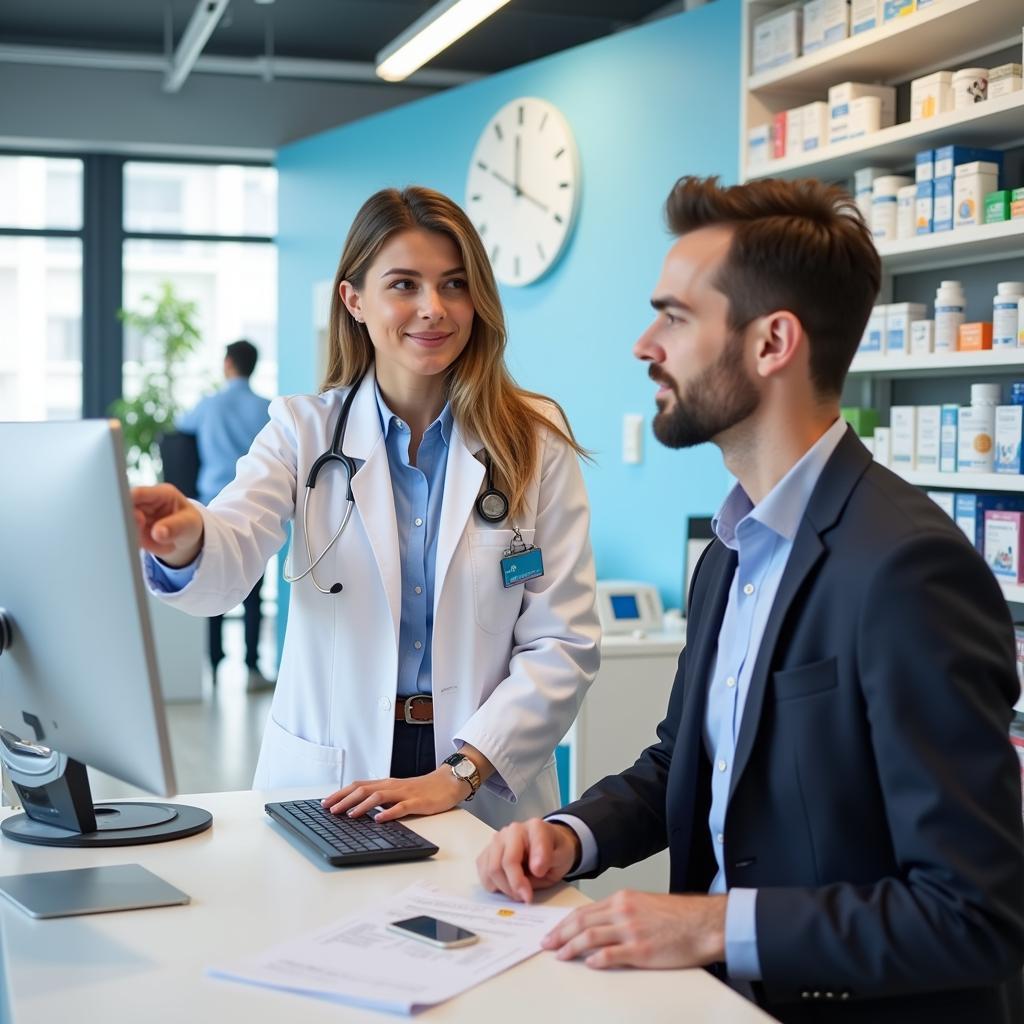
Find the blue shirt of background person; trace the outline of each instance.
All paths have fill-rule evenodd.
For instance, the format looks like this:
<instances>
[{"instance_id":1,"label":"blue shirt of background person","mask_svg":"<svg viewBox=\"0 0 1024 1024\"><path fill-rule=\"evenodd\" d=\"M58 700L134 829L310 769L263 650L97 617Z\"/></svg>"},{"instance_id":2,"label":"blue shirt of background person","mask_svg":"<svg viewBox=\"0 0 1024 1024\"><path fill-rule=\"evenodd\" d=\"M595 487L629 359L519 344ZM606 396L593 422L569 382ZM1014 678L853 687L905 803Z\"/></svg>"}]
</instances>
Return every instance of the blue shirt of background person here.
<instances>
[{"instance_id":1,"label":"blue shirt of background person","mask_svg":"<svg viewBox=\"0 0 1024 1024\"><path fill-rule=\"evenodd\" d=\"M200 466L197 487L199 500L206 506L234 478L237 461L248 452L257 434L269 420L269 400L254 393L250 388L249 379L256 365L257 351L249 341L240 340L227 346L224 363L225 387L215 394L204 398L190 411L179 416L174 423L178 431L196 435Z\"/></svg>"}]
</instances>

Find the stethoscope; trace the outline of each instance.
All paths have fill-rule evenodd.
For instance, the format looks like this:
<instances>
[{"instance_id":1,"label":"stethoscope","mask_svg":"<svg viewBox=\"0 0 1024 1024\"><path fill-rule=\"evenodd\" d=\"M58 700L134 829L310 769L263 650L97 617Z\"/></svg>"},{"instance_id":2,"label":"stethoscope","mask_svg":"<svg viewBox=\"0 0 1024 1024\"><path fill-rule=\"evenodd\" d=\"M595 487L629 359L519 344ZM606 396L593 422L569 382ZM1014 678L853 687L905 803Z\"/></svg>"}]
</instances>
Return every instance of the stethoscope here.
<instances>
[{"instance_id":1,"label":"stethoscope","mask_svg":"<svg viewBox=\"0 0 1024 1024\"><path fill-rule=\"evenodd\" d=\"M308 575L318 591L326 595L335 595L343 591L343 584L336 582L326 589L317 581L314 570L339 540L348 525L355 504L352 488L352 481L357 471L355 460L345 454L342 449L352 402L365 376L365 370L363 375L354 383L344 401L334 431L329 449L316 459L312 465L306 480L302 514L304 538L308 567L293 577L283 572L283 578L290 584L296 583ZM345 469L347 483L346 498L346 509L339 527L327 545L315 559L312 555L308 517L310 496L321 470L332 463L340 463ZM505 494L494 486L491 459L485 452L487 487L478 497L475 506L477 514L487 523L496 524L506 520L510 502Z\"/></svg>"}]
</instances>

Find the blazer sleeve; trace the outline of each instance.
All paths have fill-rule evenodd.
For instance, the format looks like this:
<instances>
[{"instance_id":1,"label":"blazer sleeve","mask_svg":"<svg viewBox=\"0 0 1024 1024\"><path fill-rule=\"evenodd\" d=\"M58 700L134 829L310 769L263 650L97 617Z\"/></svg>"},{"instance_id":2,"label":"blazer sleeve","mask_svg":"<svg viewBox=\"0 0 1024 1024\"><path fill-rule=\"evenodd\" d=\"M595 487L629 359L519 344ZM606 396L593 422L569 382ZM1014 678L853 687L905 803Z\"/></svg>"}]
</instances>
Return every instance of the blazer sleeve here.
<instances>
[{"instance_id":1,"label":"blazer sleeve","mask_svg":"<svg viewBox=\"0 0 1024 1024\"><path fill-rule=\"evenodd\" d=\"M590 872L573 875L573 879L595 877L610 867L626 867L662 851L668 844L666 801L669 772L683 705L686 652L685 647L680 655L666 715L657 728L657 741L642 752L634 764L619 774L606 777L593 785L576 801L561 809L558 813L576 816L587 824L595 837L597 848L597 863Z\"/></svg>"},{"instance_id":2,"label":"blazer sleeve","mask_svg":"<svg viewBox=\"0 0 1024 1024\"><path fill-rule=\"evenodd\" d=\"M235 477L207 507L193 501L204 519L203 545L192 580L175 593L153 592L167 603L198 616L221 615L241 603L264 572L268 561L285 544L286 524L293 518L296 498L297 448L295 422L286 397L271 402L269 423L257 435L250 450L238 463Z\"/></svg>"},{"instance_id":3,"label":"blazer sleeve","mask_svg":"<svg viewBox=\"0 0 1024 1024\"><path fill-rule=\"evenodd\" d=\"M521 610L515 625L508 674L457 732L456 739L472 744L488 757L496 770L485 786L503 799L514 801L537 777L552 756L557 742L569 729L598 670L600 658L600 630L595 601L596 586L594 560L589 538L590 510L577 455L559 436L545 429L535 526L537 542L542 550L544 575L526 583Z\"/></svg>"},{"instance_id":4,"label":"blazer sleeve","mask_svg":"<svg viewBox=\"0 0 1024 1024\"><path fill-rule=\"evenodd\" d=\"M1012 625L999 587L974 550L957 537L932 530L902 543L879 567L867 589L857 626L857 666L898 869L893 877L865 884L851 882L808 888L759 888L756 921L765 995L774 1003L800 999L801 988L843 986L854 1000L999 983L1020 969L1024 954L1024 846L1019 768L1007 736L1012 706L1018 694Z\"/></svg>"}]
</instances>

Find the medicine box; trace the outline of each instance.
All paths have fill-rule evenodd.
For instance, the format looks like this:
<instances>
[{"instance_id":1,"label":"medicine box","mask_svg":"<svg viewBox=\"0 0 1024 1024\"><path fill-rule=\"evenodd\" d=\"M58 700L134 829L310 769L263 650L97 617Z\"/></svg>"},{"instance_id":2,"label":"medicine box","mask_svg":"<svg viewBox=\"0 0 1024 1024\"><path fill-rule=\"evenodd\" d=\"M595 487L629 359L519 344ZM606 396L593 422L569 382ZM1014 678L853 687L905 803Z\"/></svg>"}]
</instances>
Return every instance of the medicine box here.
<instances>
[{"instance_id":1,"label":"medicine box","mask_svg":"<svg viewBox=\"0 0 1024 1024\"><path fill-rule=\"evenodd\" d=\"M873 437L874 432L878 425L878 410L872 407L842 407L840 411L841 415L854 430L859 437Z\"/></svg>"},{"instance_id":2,"label":"medicine box","mask_svg":"<svg viewBox=\"0 0 1024 1024\"><path fill-rule=\"evenodd\" d=\"M915 233L921 235L933 233L934 183L932 179L917 181L916 187L915 210Z\"/></svg>"},{"instance_id":3,"label":"medicine box","mask_svg":"<svg viewBox=\"0 0 1024 1024\"><path fill-rule=\"evenodd\" d=\"M828 92L828 101L830 112L830 142L839 142L850 136L851 128L857 129L864 126L864 118L869 116L864 104L858 105L855 120L853 102L864 97L877 97L879 101L879 127L888 127L894 123L896 106L895 91L894 87L851 82L844 82L830 88Z\"/></svg>"},{"instance_id":4,"label":"medicine box","mask_svg":"<svg viewBox=\"0 0 1024 1024\"><path fill-rule=\"evenodd\" d=\"M903 354L909 354L911 341L911 325L913 321L923 319L926 314L926 306L918 303L895 303L886 306L886 330L885 349L886 353Z\"/></svg>"},{"instance_id":5,"label":"medicine box","mask_svg":"<svg viewBox=\"0 0 1024 1024\"><path fill-rule=\"evenodd\" d=\"M962 351L980 351L992 349L993 333L993 322L972 322L961 324L959 328L957 350Z\"/></svg>"},{"instance_id":6,"label":"medicine box","mask_svg":"<svg viewBox=\"0 0 1024 1024\"><path fill-rule=\"evenodd\" d=\"M973 162L982 161L996 164L1001 171L1003 163L1003 154L999 151L949 145L936 148L934 152L934 178L953 177L957 166Z\"/></svg>"},{"instance_id":7,"label":"medicine box","mask_svg":"<svg viewBox=\"0 0 1024 1024\"><path fill-rule=\"evenodd\" d=\"M787 111L781 111L773 116L771 128L771 155L773 159L782 159L786 156L787 134Z\"/></svg>"},{"instance_id":8,"label":"medicine box","mask_svg":"<svg viewBox=\"0 0 1024 1024\"><path fill-rule=\"evenodd\" d=\"M934 176L934 150L929 149L918 152L915 156L915 182L919 182L931 181Z\"/></svg>"},{"instance_id":9,"label":"medicine box","mask_svg":"<svg viewBox=\"0 0 1024 1024\"><path fill-rule=\"evenodd\" d=\"M956 473L958 465L958 429L959 407L955 404L945 404L941 407L940 430L940 452L939 471L945 473Z\"/></svg>"},{"instance_id":10,"label":"medicine box","mask_svg":"<svg viewBox=\"0 0 1024 1024\"><path fill-rule=\"evenodd\" d=\"M954 492L929 490L926 493L928 497L936 503L951 519L955 519L955 497Z\"/></svg>"},{"instance_id":11,"label":"medicine box","mask_svg":"<svg viewBox=\"0 0 1024 1024\"><path fill-rule=\"evenodd\" d=\"M881 0L851 0L851 10L850 14L851 34L855 35L877 27L881 24L880 11Z\"/></svg>"},{"instance_id":12,"label":"medicine box","mask_svg":"<svg viewBox=\"0 0 1024 1024\"><path fill-rule=\"evenodd\" d=\"M802 24L802 53L807 54L821 48L824 44L824 16L825 0L810 0L803 5Z\"/></svg>"},{"instance_id":13,"label":"medicine box","mask_svg":"<svg viewBox=\"0 0 1024 1024\"><path fill-rule=\"evenodd\" d=\"M1024 516L1021 512L988 510L984 514L984 539L983 552L985 560L997 577L1016 584L1024 581L1021 575L1021 541L1024 528Z\"/></svg>"},{"instance_id":14,"label":"medicine box","mask_svg":"<svg viewBox=\"0 0 1024 1024\"><path fill-rule=\"evenodd\" d=\"M954 225L954 179L950 176L937 177L933 182L932 231L935 233L952 230Z\"/></svg>"},{"instance_id":15,"label":"medicine box","mask_svg":"<svg viewBox=\"0 0 1024 1024\"><path fill-rule=\"evenodd\" d=\"M935 330L935 321L931 319L916 319L911 322L911 331L910 354L915 355L931 354L934 350Z\"/></svg>"},{"instance_id":16,"label":"medicine box","mask_svg":"<svg viewBox=\"0 0 1024 1024\"><path fill-rule=\"evenodd\" d=\"M911 122L930 118L954 109L954 96L951 71L939 71L911 81Z\"/></svg>"},{"instance_id":17,"label":"medicine box","mask_svg":"<svg viewBox=\"0 0 1024 1024\"><path fill-rule=\"evenodd\" d=\"M883 11L883 21L887 22L903 16L912 14L916 9L916 0L884 0Z\"/></svg>"},{"instance_id":18,"label":"medicine box","mask_svg":"<svg viewBox=\"0 0 1024 1024\"><path fill-rule=\"evenodd\" d=\"M995 472L1005 474L1018 474L1022 473L1021 454L1022 435L1024 424L1024 406L1016 405L996 407L995 426Z\"/></svg>"},{"instance_id":19,"label":"medicine box","mask_svg":"<svg viewBox=\"0 0 1024 1024\"><path fill-rule=\"evenodd\" d=\"M941 405L916 406L916 442L914 466L918 471L938 471L939 465L941 418Z\"/></svg>"},{"instance_id":20,"label":"medicine box","mask_svg":"<svg viewBox=\"0 0 1024 1024\"><path fill-rule=\"evenodd\" d=\"M986 473L994 471L994 407L962 406L959 411L958 421L957 468L958 473Z\"/></svg>"},{"instance_id":21,"label":"medicine box","mask_svg":"<svg viewBox=\"0 0 1024 1024\"><path fill-rule=\"evenodd\" d=\"M822 147L827 143L829 119L828 105L823 101L818 101L807 104L801 108L803 114L802 119L802 146L804 152L811 151Z\"/></svg>"},{"instance_id":22,"label":"medicine box","mask_svg":"<svg viewBox=\"0 0 1024 1024\"><path fill-rule=\"evenodd\" d=\"M753 73L757 73L777 67L796 59L800 53L802 30L802 3L796 3L769 13L757 19L753 27L753 50L752 55Z\"/></svg>"},{"instance_id":23,"label":"medicine box","mask_svg":"<svg viewBox=\"0 0 1024 1024\"><path fill-rule=\"evenodd\" d=\"M891 406L890 411L890 464L895 470L912 470L916 468L916 408L912 406Z\"/></svg>"},{"instance_id":24,"label":"medicine box","mask_svg":"<svg viewBox=\"0 0 1024 1024\"><path fill-rule=\"evenodd\" d=\"M803 150L803 107L791 108L785 112L785 156L791 158L800 154Z\"/></svg>"},{"instance_id":25,"label":"medicine box","mask_svg":"<svg viewBox=\"0 0 1024 1024\"><path fill-rule=\"evenodd\" d=\"M772 155L772 127L769 123L752 128L748 131L747 150L747 160L749 169L768 163Z\"/></svg>"},{"instance_id":26,"label":"medicine box","mask_svg":"<svg viewBox=\"0 0 1024 1024\"><path fill-rule=\"evenodd\" d=\"M955 227L979 225L984 221L985 196L995 191L998 183L998 167L993 163L974 161L956 167L954 189Z\"/></svg>"},{"instance_id":27,"label":"medicine box","mask_svg":"<svg viewBox=\"0 0 1024 1024\"><path fill-rule=\"evenodd\" d=\"M999 223L1011 219L1011 203L1009 190L1002 190L986 194L984 202L984 224Z\"/></svg>"},{"instance_id":28,"label":"medicine box","mask_svg":"<svg viewBox=\"0 0 1024 1024\"><path fill-rule=\"evenodd\" d=\"M864 338L859 350L865 352L883 353L887 351L886 333L887 329L887 306L880 305L873 308L869 318Z\"/></svg>"},{"instance_id":29,"label":"medicine box","mask_svg":"<svg viewBox=\"0 0 1024 1024\"><path fill-rule=\"evenodd\" d=\"M877 427L874 433L874 459L883 465L889 466L891 459L891 433L889 428L881 427Z\"/></svg>"},{"instance_id":30,"label":"medicine box","mask_svg":"<svg viewBox=\"0 0 1024 1024\"><path fill-rule=\"evenodd\" d=\"M984 551L984 533L985 513L989 511L1014 512L1024 512L1024 501L1020 496L1012 495L964 493L957 493L955 499L955 521L979 552Z\"/></svg>"}]
</instances>

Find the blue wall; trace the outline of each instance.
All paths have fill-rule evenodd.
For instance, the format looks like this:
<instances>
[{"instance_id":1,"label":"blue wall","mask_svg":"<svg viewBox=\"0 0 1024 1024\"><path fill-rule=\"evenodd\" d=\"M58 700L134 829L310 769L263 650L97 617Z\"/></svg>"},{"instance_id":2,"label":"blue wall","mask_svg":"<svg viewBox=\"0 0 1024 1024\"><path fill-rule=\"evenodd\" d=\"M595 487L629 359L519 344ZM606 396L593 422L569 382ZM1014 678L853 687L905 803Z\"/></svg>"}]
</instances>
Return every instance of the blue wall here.
<instances>
[{"instance_id":1,"label":"blue wall","mask_svg":"<svg viewBox=\"0 0 1024 1024\"><path fill-rule=\"evenodd\" d=\"M582 196L577 227L559 263L540 283L502 291L510 331L509 362L521 385L553 396L564 406L580 442L597 453L597 464L585 470L593 508L593 536L599 577L655 581L668 606L680 606L685 518L715 511L730 480L714 447L670 453L649 434L654 388L630 347L652 317L648 301L669 242L661 207L674 180L682 174L718 175L733 183L738 175L740 0L719 0L693 11L631 30L301 141L280 150L279 304L281 393L315 390L312 309L313 282L332 278L347 228L361 203L378 188L421 183L463 200L468 163L480 130L502 105L521 94L544 97L562 110L576 134L582 170ZM627 466L621 462L622 415L637 411L647 417L643 463Z\"/></svg>"}]
</instances>

